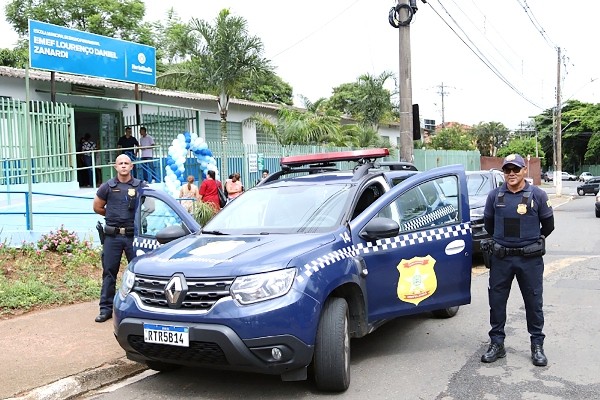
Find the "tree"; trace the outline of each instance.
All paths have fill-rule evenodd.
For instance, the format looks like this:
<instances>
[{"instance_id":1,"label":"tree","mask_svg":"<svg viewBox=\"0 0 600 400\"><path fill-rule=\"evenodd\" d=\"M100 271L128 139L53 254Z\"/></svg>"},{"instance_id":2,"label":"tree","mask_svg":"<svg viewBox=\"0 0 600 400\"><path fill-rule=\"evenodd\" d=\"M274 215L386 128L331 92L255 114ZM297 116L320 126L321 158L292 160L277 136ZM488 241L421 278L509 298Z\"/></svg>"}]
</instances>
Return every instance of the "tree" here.
<instances>
[{"instance_id":1,"label":"tree","mask_svg":"<svg viewBox=\"0 0 600 400\"><path fill-rule=\"evenodd\" d=\"M535 138L515 138L510 140L507 145L500 149L497 153L497 157L505 157L510 154L514 154L517 153L521 155L525 158L529 155L531 156L535 156ZM538 156L543 160L545 155L543 151L538 149Z\"/></svg>"},{"instance_id":2,"label":"tree","mask_svg":"<svg viewBox=\"0 0 600 400\"><path fill-rule=\"evenodd\" d=\"M475 140L475 144L482 156L496 156L498 149L505 145L508 141L510 136L510 131L502 123L496 122L481 122L473 127L471 132Z\"/></svg>"},{"instance_id":3,"label":"tree","mask_svg":"<svg viewBox=\"0 0 600 400\"><path fill-rule=\"evenodd\" d=\"M9 49L5 48L0 50L0 66L6 66L16 68L26 68L28 61L28 46L26 41L20 41L14 49Z\"/></svg>"},{"instance_id":4,"label":"tree","mask_svg":"<svg viewBox=\"0 0 600 400\"><path fill-rule=\"evenodd\" d=\"M152 44L152 32L146 25L141 23L145 14L145 6L143 0L81 0L77 1L69 0L13 0L5 6L5 17L22 39L28 35L28 20L31 19L97 34L145 44Z\"/></svg>"},{"instance_id":5,"label":"tree","mask_svg":"<svg viewBox=\"0 0 600 400\"><path fill-rule=\"evenodd\" d=\"M361 124L373 127L376 130L380 122L385 119L390 119L392 115L393 105L391 101L391 94L384 86L385 82L394 76L393 73L386 71L377 76L366 74L359 76L356 82L350 83L345 83L334 88L332 96L326 101L325 107L334 109L353 118Z\"/></svg>"},{"instance_id":6,"label":"tree","mask_svg":"<svg viewBox=\"0 0 600 400\"><path fill-rule=\"evenodd\" d=\"M475 150L474 140L472 135L461 128L457 126L451 126L453 127L443 129L432 137L431 143L425 145L427 148L443 150Z\"/></svg>"}]
</instances>

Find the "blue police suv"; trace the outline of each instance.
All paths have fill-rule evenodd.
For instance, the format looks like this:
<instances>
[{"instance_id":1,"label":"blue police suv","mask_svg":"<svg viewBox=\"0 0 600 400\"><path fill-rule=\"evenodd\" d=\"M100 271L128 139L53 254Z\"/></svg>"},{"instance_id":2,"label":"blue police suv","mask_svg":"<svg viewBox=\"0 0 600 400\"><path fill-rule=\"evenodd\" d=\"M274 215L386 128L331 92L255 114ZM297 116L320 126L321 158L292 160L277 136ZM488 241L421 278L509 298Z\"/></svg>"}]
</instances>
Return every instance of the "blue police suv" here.
<instances>
[{"instance_id":1,"label":"blue police suv","mask_svg":"<svg viewBox=\"0 0 600 400\"><path fill-rule=\"evenodd\" d=\"M287 157L281 158L281 171L272 174L225 207L201 228L178 202L163 191L145 188L136 213L134 245L138 255L128 266L115 299L114 332L127 357L160 371L180 366L194 366L279 375L285 381L312 379L321 391L345 391L350 385L350 339L363 337L394 317L425 313L440 318L454 317L460 305L470 303L472 237L470 227L466 177L462 166L441 167L425 172L378 169L377 160L389 154L387 148ZM337 167L351 164L350 171Z\"/></svg>"}]
</instances>

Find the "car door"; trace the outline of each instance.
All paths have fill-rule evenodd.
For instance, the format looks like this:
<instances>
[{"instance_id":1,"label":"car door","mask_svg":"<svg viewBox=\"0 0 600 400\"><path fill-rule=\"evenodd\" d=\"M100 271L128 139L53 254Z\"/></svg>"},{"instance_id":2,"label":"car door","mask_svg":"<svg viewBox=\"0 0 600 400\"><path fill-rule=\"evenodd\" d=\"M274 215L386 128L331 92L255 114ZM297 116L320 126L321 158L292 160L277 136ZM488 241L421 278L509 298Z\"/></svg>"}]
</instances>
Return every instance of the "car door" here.
<instances>
[{"instance_id":1,"label":"car door","mask_svg":"<svg viewBox=\"0 0 600 400\"><path fill-rule=\"evenodd\" d=\"M470 303L471 266L472 262L472 240L470 227L466 177L462 166L450 166L435 169L415 175L394 187L382 196L351 222L352 241L360 249L365 249L361 254L368 272L366 278L369 321L373 322L401 315L413 314ZM383 220L389 222L393 221L399 228L398 234L374 240L366 240L361 237L371 222Z\"/></svg>"},{"instance_id":2,"label":"car door","mask_svg":"<svg viewBox=\"0 0 600 400\"><path fill-rule=\"evenodd\" d=\"M134 225L134 240L133 244L137 256L148 253L161 246L156 237L160 231L168 227L178 226L182 228L185 233L193 233L200 230L200 226L186 209L179 202L166 192L149 188L144 188L137 206Z\"/></svg>"}]
</instances>

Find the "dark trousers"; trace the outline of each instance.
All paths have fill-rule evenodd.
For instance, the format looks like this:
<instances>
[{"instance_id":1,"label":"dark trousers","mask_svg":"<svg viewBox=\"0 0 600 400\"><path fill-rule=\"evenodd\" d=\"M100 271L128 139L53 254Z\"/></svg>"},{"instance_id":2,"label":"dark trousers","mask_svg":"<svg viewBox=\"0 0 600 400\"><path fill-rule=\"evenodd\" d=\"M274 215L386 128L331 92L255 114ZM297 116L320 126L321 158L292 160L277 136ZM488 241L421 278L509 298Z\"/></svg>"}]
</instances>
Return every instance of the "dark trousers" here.
<instances>
[{"instance_id":1,"label":"dark trousers","mask_svg":"<svg viewBox=\"0 0 600 400\"><path fill-rule=\"evenodd\" d=\"M513 278L516 277L524 301L528 331L530 335L531 344L543 344L545 336L542 331L544 326L543 305L543 280L544 264L541 256L537 257L508 256L501 259L493 255L490 271L488 292L490 309L490 322L491 328L489 335L492 343L503 343L505 338L506 309Z\"/></svg>"},{"instance_id":2,"label":"dark trousers","mask_svg":"<svg viewBox=\"0 0 600 400\"><path fill-rule=\"evenodd\" d=\"M92 165L92 158L93 157L84 155L82 158L83 164L85 167L89 167L85 170L85 172L88 177L88 182L87 182L89 186L93 186L93 172L91 167Z\"/></svg>"},{"instance_id":3,"label":"dark trousers","mask_svg":"<svg viewBox=\"0 0 600 400\"><path fill-rule=\"evenodd\" d=\"M113 307L113 303L116 291L116 281L120 266L121 258L124 251L128 261L131 261L135 256L133 245L133 236L115 235L106 235L103 247L102 259L103 269L101 295L99 304L101 313L112 313Z\"/></svg>"}]
</instances>

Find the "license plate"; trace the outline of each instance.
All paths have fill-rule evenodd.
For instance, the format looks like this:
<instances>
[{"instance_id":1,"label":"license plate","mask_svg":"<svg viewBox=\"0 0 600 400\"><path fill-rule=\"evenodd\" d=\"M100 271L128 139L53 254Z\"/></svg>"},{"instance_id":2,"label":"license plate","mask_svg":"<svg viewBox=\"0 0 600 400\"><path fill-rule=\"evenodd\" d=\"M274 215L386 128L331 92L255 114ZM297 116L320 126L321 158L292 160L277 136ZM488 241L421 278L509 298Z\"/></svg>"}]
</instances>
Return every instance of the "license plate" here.
<instances>
[{"instance_id":1,"label":"license plate","mask_svg":"<svg viewBox=\"0 0 600 400\"><path fill-rule=\"evenodd\" d=\"M151 324L144 323L144 341L147 343L163 344L176 346L189 347L189 328L187 327Z\"/></svg>"}]
</instances>

